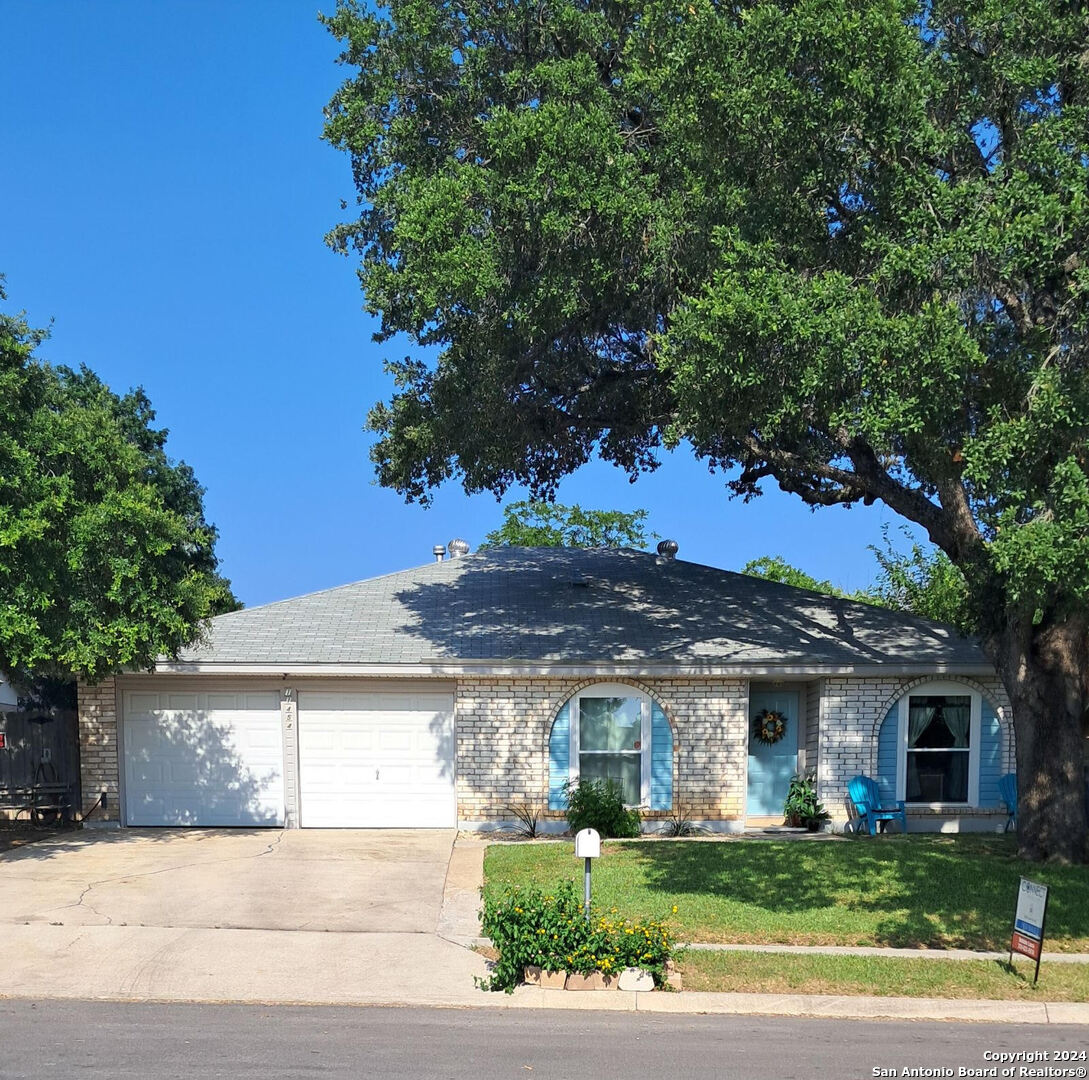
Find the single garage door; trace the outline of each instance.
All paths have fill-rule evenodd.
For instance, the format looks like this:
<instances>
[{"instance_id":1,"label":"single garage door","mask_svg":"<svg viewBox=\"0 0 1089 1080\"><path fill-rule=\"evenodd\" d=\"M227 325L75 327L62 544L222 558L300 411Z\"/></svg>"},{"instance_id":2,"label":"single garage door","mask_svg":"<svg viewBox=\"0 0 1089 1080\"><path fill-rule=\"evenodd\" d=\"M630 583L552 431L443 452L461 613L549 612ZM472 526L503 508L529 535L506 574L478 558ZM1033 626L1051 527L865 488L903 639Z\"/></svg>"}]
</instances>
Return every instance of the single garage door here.
<instances>
[{"instance_id":1,"label":"single garage door","mask_svg":"<svg viewBox=\"0 0 1089 1080\"><path fill-rule=\"evenodd\" d=\"M205 692L125 692L123 700L123 743L126 823L133 826L273 826L284 824L284 777L279 692L218 689Z\"/></svg>"},{"instance_id":2,"label":"single garage door","mask_svg":"<svg viewBox=\"0 0 1089 1080\"><path fill-rule=\"evenodd\" d=\"M453 699L450 693L395 691L330 692L301 691L298 698L300 824L304 827L387 828L448 828L456 826L454 760Z\"/></svg>"}]
</instances>

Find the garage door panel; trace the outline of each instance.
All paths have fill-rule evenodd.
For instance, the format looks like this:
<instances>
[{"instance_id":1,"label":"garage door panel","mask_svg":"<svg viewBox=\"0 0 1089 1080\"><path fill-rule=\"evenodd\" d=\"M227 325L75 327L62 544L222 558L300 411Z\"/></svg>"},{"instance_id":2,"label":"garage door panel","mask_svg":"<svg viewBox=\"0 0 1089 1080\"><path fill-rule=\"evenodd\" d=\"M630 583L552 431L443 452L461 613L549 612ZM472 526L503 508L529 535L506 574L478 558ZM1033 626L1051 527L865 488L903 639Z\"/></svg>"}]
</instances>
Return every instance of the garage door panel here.
<instances>
[{"instance_id":1,"label":"garage door panel","mask_svg":"<svg viewBox=\"0 0 1089 1080\"><path fill-rule=\"evenodd\" d=\"M282 825L284 818L283 756L278 693L246 694L215 690L204 693L125 694L123 731L126 786L126 819L129 825L195 825L222 826Z\"/></svg>"},{"instance_id":2,"label":"garage door panel","mask_svg":"<svg viewBox=\"0 0 1089 1080\"><path fill-rule=\"evenodd\" d=\"M453 703L451 694L408 692L303 692L299 698L300 823L305 827L450 827L456 824L453 758Z\"/></svg>"},{"instance_id":3,"label":"garage door panel","mask_svg":"<svg viewBox=\"0 0 1089 1080\"><path fill-rule=\"evenodd\" d=\"M339 743L341 749L347 752L372 753L376 747L376 740L373 732L352 729L341 733Z\"/></svg>"},{"instance_id":4,"label":"garage door panel","mask_svg":"<svg viewBox=\"0 0 1089 1080\"><path fill-rule=\"evenodd\" d=\"M278 692L250 692L241 696L241 706L248 710L263 710L278 711L280 706L280 697Z\"/></svg>"}]
</instances>

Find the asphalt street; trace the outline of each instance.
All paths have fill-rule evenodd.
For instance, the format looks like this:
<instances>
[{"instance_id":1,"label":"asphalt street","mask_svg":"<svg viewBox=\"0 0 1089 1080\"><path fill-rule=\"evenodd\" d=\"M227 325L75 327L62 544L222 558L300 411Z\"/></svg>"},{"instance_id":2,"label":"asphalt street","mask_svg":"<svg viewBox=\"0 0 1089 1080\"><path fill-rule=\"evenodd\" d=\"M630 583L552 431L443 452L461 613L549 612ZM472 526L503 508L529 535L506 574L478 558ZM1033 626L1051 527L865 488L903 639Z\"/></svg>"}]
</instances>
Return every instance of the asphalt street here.
<instances>
[{"instance_id":1,"label":"asphalt street","mask_svg":"<svg viewBox=\"0 0 1089 1080\"><path fill-rule=\"evenodd\" d=\"M83 1001L0 1000L0 1079L64 1077L206 1080L210 1078L367 1078L536 1078L713 1078L839 1080L879 1076L963 1076L980 1075L1013 1076L1086 1076L1089 1030L1083 1027L701 1016L455 1009L309 1007L100 1003ZM997 1060L996 1054L1048 1054L1034 1062ZM995 1074L959 1072L994 1068ZM1021 1069L1056 1069L1030 1074Z\"/></svg>"}]
</instances>

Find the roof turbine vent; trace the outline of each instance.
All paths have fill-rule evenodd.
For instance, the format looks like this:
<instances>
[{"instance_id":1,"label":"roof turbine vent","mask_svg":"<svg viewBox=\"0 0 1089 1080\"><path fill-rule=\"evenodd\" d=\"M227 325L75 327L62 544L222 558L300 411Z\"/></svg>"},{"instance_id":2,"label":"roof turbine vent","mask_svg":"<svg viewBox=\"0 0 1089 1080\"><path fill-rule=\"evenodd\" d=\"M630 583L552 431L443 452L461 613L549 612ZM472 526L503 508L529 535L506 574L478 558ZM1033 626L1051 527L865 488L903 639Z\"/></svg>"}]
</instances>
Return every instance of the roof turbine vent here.
<instances>
[{"instance_id":1,"label":"roof turbine vent","mask_svg":"<svg viewBox=\"0 0 1089 1080\"><path fill-rule=\"evenodd\" d=\"M456 558L469 553L470 549L469 543L463 539L459 538L450 540L447 546L449 552L450 558Z\"/></svg>"},{"instance_id":2,"label":"roof turbine vent","mask_svg":"<svg viewBox=\"0 0 1089 1080\"><path fill-rule=\"evenodd\" d=\"M671 539L666 539L659 542L657 546L657 553L663 559L670 560L674 559L679 549L678 543Z\"/></svg>"}]
</instances>

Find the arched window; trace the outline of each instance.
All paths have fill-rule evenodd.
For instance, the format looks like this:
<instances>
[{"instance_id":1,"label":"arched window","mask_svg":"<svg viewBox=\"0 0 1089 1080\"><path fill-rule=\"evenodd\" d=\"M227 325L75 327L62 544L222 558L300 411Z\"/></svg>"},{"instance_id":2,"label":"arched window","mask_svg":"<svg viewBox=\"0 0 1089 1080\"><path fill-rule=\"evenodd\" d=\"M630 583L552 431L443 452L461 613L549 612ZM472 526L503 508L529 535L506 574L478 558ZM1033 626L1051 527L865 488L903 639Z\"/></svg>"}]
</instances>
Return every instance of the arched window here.
<instances>
[{"instance_id":1,"label":"arched window","mask_svg":"<svg viewBox=\"0 0 1089 1080\"><path fill-rule=\"evenodd\" d=\"M568 780L584 778L617 781L627 805L664 809L672 809L673 740L670 726L661 707L646 694L631 685L603 683L588 687L575 694L557 713L549 741L549 809L563 809L563 787Z\"/></svg>"}]
</instances>

